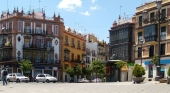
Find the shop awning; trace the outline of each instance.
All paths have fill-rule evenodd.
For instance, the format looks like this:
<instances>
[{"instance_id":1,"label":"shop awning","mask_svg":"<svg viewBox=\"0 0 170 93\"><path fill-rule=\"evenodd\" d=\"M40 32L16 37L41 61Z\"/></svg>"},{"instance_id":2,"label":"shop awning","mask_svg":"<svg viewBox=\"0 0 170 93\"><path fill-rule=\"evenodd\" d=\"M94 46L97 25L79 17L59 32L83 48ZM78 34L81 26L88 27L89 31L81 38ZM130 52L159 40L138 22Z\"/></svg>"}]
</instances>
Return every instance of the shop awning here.
<instances>
[{"instance_id":1,"label":"shop awning","mask_svg":"<svg viewBox=\"0 0 170 93\"><path fill-rule=\"evenodd\" d=\"M164 60L160 60L160 64L170 64L170 59L166 59ZM151 61L145 61L145 65L149 65Z\"/></svg>"}]
</instances>

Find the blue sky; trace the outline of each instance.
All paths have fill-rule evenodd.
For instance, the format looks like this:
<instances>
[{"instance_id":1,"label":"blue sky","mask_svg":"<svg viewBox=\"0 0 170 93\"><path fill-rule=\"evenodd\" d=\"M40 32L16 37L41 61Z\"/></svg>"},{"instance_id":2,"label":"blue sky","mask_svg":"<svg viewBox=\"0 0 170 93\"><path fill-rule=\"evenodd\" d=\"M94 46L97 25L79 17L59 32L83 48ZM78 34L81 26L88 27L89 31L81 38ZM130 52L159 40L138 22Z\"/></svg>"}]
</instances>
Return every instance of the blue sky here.
<instances>
[{"instance_id":1,"label":"blue sky","mask_svg":"<svg viewBox=\"0 0 170 93\"><path fill-rule=\"evenodd\" d=\"M0 0L0 11L4 11L7 10L7 6L9 9L9 11L13 11L14 7L18 7L19 10L23 9L21 8L23 7L25 11L29 10L30 6L31 5L31 9L45 8L46 16L48 17L52 17L54 13L55 12L57 16L59 12L60 14L60 16L65 19L64 20L65 26L69 27L72 29L76 29L76 31L79 31L83 33L92 33L96 35L99 39L100 40L104 39L108 44L109 40L107 37L109 36L109 32L108 31L112 25L113 22L118 19L119 13L123 17L124 17L124 13L130 17L132 17L135 13L136 7L140 6L143 3L141 2L146 2L151 1L153 0L40 0L40 2L39 4L39 0ZM120 6L122 6L121 11L121 13L120 12ZM8 5L7 3L8 1Z\"/></svg>"}]
</instances>

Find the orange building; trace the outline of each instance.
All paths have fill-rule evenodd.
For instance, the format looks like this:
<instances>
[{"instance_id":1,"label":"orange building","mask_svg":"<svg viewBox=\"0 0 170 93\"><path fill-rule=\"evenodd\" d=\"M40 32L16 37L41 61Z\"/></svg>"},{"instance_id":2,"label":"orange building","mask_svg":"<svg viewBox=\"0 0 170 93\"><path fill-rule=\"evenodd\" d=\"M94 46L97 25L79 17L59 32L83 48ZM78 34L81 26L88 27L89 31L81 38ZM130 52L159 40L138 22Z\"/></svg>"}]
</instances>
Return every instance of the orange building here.
<instances>
[{"instance_id":1,"label":"orange building","mask_svg":"<svg viewBox=\"0 0 170 93\"><path fill-rule=\"evenodd\" d=\"M70 27L69 29L64 31L63 36L63 46L62 51L63 53L62 57L65 57L62 59L64 59L62 63L63 67L63 78L64 82L68 82L69 78L69 75L68 75L64 72L67 67L73 67L76 63L80 64L82 70L83 65L84 66L86 59L85 54L86 56L85 52L86 44L86 36L81 34L81 33L76 32L75 30L73 31L71 31Z\"/></svg>"}]
</instances>

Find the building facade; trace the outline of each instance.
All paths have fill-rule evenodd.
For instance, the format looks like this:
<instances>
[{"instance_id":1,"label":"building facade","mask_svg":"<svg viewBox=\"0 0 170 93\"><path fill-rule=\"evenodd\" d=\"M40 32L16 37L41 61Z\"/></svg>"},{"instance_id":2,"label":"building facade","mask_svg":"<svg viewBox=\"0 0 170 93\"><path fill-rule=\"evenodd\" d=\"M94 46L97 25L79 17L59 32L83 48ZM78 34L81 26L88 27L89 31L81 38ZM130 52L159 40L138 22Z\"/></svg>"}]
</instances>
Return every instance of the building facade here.
<instances>
[{"instance_id":1,"label":"building facade","mask_svg":"<svg viewBox=\"0 0 170 93\"><path fill-rule=\"evenodd\" d=\"M60 18L59 14L57 18L54 13L53 17L49 18L45 16L45 11L43 10L41 11L37 10L29 11L28 13L24 12L24 10L19 11L18 8L14 9L12 13L8 12L2 12L0 19L0 64L1 68L6 67L9 73L15 73L20 72L18 62L19 62L23 59L30 60L33 65L34 69L27 73L31 73L29 75L34 77L39 73L47 73L58 78L58 71L62 66L60 61L62 56L60 51L61 49L62 39L61 37L64 30L64 22L62 18Z\"/></svg>"},{"instance_id":2,"label":"building facade","mask_svg":"<svg viewBox=\"0 0 170 93\"><path fill-rule=\"evenodd\" d=\"M94 34L90 33L91 34L87 34L87 38L85 39L87 39L86 44L86 56L87 54L86 59L86 67L90 67L92 62L95 60L97 60L97 50L98 52L97 48L98 50L98 45L97 38Z\"/></svg>"},{"instance_id":3,"label":"building facade","mask_svg":"<svg viewBox=\"0 0 170 93\"><path fill-rule=\"evenodd\" d=\"M119 22L114 21L113 26L113 28L112 26L110 31L109 29L109 35L110 42L109 47L110 45L109 54L109 59L112 60L122 60L128 62L129 65L132 66L133 66L134 61L133 54L133 48L132 48L134 43L133 38L135 17L128 19L123 19L119 18ZM108 80L111 81L116 81L116 80L121 81L130 81L132 77L132 70L130 69L121 69L122 73L120 74L120 73L119 69L114 69L116 68L113 62L117 62L115 61L111 62L110 60L110 64L108 61L108 67L107 65L108 73ZM112 77L111 71L115 71L113 72L118 74ZM116 79L114 80L110 78L114 78ZM120 78L119 80L120 76L119 75L121 75L121 80Z\"/></svg>"},{"instance_id":4,"label":"building facade","mask_svg":"<svg viewBox=\"0 0 170 93\"><path fill-rule=\"evenodd\" d=\"M144 41L143 43L144 49L147 51L139 52L141 51L136 52L135 57L135 63L138 64L136 63L140 64L140 59L142 56L142 66L145 68L146 72L145 77L148 78L155 78L156 74L156 69L155 64L153 67L150 62L153 57L156 53L157 56L158 52L158 40L157 42L158 34L158 10L156 6L156 1L152 1L154 2L150 2L146 3L142 6L137 7L136 10L136 21L137 19L136 25L135 38L136 50L140 50L141 49L140 44L141 46L141 42L139 41L143 40ZM167 70L170 65L170 56L169 58L170 50L170 39L169 41L170 35L170 27L169 23L170 13L170 0L162 0L162 7L160 11L161 11L160 34L161 41L160 50L161 57L160 61L161 67L161 76L162 78L166 78L167 76ZM148 15L147 20L144 20L143 22L142 13L145 10L147 10ZM150 44L150 48L144 47L148 45L146 44Z\"/></svg>"},{"instance_id":5,"label":"building facade","mask_svg":"<svg viewBox=\"0 0 170 93\"><path fill-rule=\"evenodd\" d=\"M77 62L80 66L82 70L82 67L85 67L86 59L86 51L85 53L86 45L86 36L81 34L81 33L76 32L75 30L73 31L71 31L70 27L69 29L64 31L63 38L64 39L63 42L63 48L62 50L63 54L63 58L64 60L62 62L63 66L63 81L65 82L69 82L70 78L70 76L64 72L64 70L68 67L73 67ZM74 77L74 80L76 80L76 77Z\"/></svg>"},{"instance_id":6,"label":"building facade","mask_svg":"<svg viewBox=\"0 0 170 93\"><path fill-rule=\"evenodd\" d=\"M108 56L109 52L108 51L109 47L107 43L103 40L102 41L98 41L98 50L97 59L101 61L101 62L105 62L110 58Z\"/></svg>"}]
</instances>

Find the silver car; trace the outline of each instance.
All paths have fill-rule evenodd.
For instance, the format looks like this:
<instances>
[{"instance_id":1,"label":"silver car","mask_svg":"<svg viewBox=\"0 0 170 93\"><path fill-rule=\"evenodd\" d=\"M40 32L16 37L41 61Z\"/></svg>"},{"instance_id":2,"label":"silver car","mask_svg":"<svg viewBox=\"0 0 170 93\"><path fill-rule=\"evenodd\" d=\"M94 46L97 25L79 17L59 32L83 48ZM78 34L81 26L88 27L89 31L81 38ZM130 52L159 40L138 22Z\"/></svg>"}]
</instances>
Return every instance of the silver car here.
<instances>
[{"instance_id":1,"label":"silver car","mask_svg":"<svg viewBox=\"0 0 170 93\"><path fill-rule=\"evenodd\" d=\"M39 82L43 82L43 83L47 82L47 83L51 82L56 83L57 82L57 78L54 77L49 74L38 74L36 77L35 81L38 83Z\"/></svg>"},{"instance_id":2,"label":"silver car","mask_svg":"<svg viewBox=\"0 0 170 93\"><path fill-rule=\"evenodd\" d=\"M10 73L12 74L8 74L7 77L7 81L10 82L27 82L25 83L29 82L30 79L27 77L26 77L20 73Z\"/></svg>"}]
</instances>

